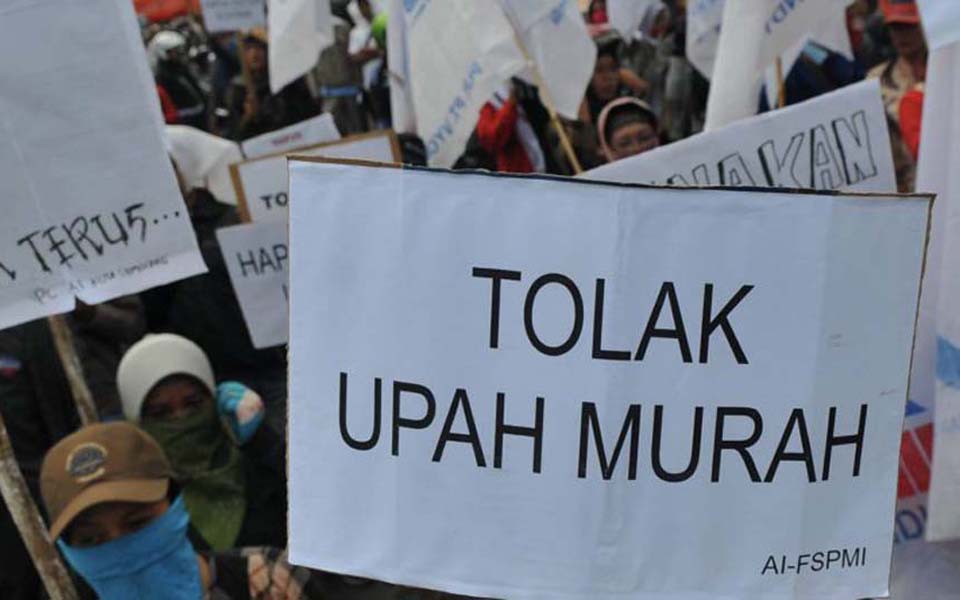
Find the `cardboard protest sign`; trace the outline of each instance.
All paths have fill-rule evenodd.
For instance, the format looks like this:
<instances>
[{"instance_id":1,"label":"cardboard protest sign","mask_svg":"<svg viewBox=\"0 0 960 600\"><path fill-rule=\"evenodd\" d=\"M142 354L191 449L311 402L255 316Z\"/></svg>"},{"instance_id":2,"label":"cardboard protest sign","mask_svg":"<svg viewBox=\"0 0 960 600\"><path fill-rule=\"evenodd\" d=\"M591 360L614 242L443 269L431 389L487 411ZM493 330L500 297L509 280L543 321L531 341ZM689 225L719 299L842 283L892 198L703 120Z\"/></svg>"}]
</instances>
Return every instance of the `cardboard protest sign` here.
<instances>
[{"instance_id":1,"label":"cardboard protest sign","mask_svg":"<svg viewBox=\"0 0 960 600\"><path fill-rule=\"evenodd\" d=\"M265 0L200 0L201 7L205 29L210 33L232 32L251 29L257 27L264 27L266 23Z\"/></svg>"},{"instance_id":2,"label":"cardboard protest sign","mask_svg":"<svg viewBox=\"0 0 960 600\"><path fill-rule=\"evenodd\" d=\"M286 343L288 334L287 302L288 298L287 251L287 224L281 221L245 224L218 229L217 236L230 278L255 348L265 348Z\"/></svg>"},{"instance_id":3,"label":"cardboard protest sign","mask_svg":"<svg viewBox=\"0 0 960 600\"><path fill-rule=\"evenodd\" d=\"M162 138L162 120L131 3L125 0L92 0L88 2L24 0L0 9L0 52L18 59L5 61L0 73L0 195L3 199L4 217L0 222L0 328L73 309L76 297L91 305L205 271Z\"/></svg>"},{"instance_id":4,"label":"cardboard protest sign","mask_svg":"<svg viewBox=\"0 0 960 600\"><path fill-rule=\"evenodd\" d=\"M291 160L290 557L295 564L474 596L510 598L661 598L813 599L885 596L889 573L898 449L931 198L635 187L584 181L308 162Z\"/></svg>"},{"instance_id":5,"label":"cardboard protest sign","mask_svg":"<svg viewBox=\"0 0 960 600\"><path fill-rule=\"evenodd\" d=\"M335 124L332 114L324 113L316 117L242 141L241 146L244 156L249 159L270 155L317 144L335 141L341 138L340 133Z\"/></svg>"},{"instance_id":6,"label":"cardboard protest sign","mask_svg":"<svg viewBox=\"0 0 960 600\"><path fill-rule=\"evenodd\" d=\"M877 80L869 80L778 111L767 113L713 132L703 133L657 149L602 166L582 174L585 178L626 183L652 183L687 186L717 185L807 188L828 190L841 189L875 192L891 192L897 189L885 115Z\"/></svg>"},{"instance_id":7,"label":"cardboard protest sign","mask_svg":"<svg viewBox=\"0 0 960 600\"><path fill-rule=\"evenodd\" d=\"M241 212L247 221L287 220L288 210L288 186L287 159L285 154L277 154L231 165L231 176L240 204ZM396 136L392 131L386 130L344 138L339 141L295 150L298 155L345 159L359 159L380 162L400 162L401 158L399 146Z\"/></svg>"}]
</instances>

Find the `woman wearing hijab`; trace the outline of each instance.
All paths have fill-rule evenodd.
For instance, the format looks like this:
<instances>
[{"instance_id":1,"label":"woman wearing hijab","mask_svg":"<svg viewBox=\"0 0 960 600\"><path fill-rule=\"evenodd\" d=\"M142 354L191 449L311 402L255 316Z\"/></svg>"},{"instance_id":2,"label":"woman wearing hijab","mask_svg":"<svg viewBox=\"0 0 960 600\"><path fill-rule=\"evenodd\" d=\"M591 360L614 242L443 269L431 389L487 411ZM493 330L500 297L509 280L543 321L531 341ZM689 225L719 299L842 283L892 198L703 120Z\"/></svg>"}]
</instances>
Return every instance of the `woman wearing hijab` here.
<instances>
[{"instance_id":1,"label":"woman wearing hijab","mask_svg":"<svg viewBox=\"0 0 960 600\"><path fill-rule=\"evenodd\" d=\"M659 146L658 119L648 104L636 98L624 97L614 100L606 105L599 115L598 130L601 150L609 163L651 150Z\"/></svg>"},{"instance_id":2,"label":"woman wearing hijab","mask_svg":"<svg viewBox=\"0 0 960 600\"><path fill-rule=\"evenodd\" d=\"M208 547L217 551L242 546L285 546L285 512L286 500L282 443L268 427L260 427L263 417L263 404L256 394L241 384L233 382L216 383L209 360L200 347L184 337L171 334L159 334L146 337L129 349L118 367L117 382L126 419L138 425L157 441L170 461L177 480L182 486L183 499L193 527Z\"/></svg>"}]
</instances>

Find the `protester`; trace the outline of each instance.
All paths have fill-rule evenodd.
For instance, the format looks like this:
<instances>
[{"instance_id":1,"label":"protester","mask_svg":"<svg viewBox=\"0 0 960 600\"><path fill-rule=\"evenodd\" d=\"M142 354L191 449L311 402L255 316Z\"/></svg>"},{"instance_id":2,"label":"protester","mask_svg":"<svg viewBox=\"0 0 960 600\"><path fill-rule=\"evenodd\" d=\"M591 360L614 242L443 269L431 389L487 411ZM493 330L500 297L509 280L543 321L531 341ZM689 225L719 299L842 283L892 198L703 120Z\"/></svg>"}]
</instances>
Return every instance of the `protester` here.
<instances>
[{"instance_id":1,"label":"protester","mask_svg":"<svg viewBox=\"0 0 960 600\"><path fill-rule=\"evenodd\" d=\"M546 172L546 159L538 138L523 109L519 105L513 86L507 86L494 94L493 98L482 107L477 127L477 133L480 145L493 157L498 171L519 173Z\"/></svg>"},{"instance_id":2,"label":"protester","mask_svg":"<svg viewBox=\"0 0 960 600\"><path fill-rule=\"evenodd\" d=\"M858 63L814 41L808 41L801 52L787 75L784 86L785 92L784 105L796 104L835 90L863 79L864 74ZM775 102L771 107L765 88L765 93L761 94L760 113L777 107Z\"/></svg>"},{"instance_id":3,"label":"protester","mask_svg":"<svg viewBox=\"0 0 960 600\"><path fill-rule=\"evenodd\" d=\"M191 521L186 494L179 488L174 471L157 442L135 426L122 422L87 426L61 440L45 455L41 475L42 494L50 519L50 537L56 540L67 562L88 582L102 600L159 599L169 598L227 600L265 598L309 599L322 597L311 571L289 565L281 551L269 549L198 553L188 536Z\"/></svg>"},{"instance_id":4,"label":"protester","mask_svg":"<svg viewBox=\"0 0 960 600\"><path fill-rule=\"evenodd\" d=\"M589 115L589 122L595 124L603 107L613 99L623 96L643 96L649 87L647 83L621 64L621 56L624 50L624 41L614 30L607 30L595 38L598 50L593 77L588 88L585 101Z\"/></svg>"},{"instance_id":5,"label":"protester","mask_svg":"<svg viewBox=\"0 0 960 600\"><path fill-rule=\"evenodd\" d=\"M76 429L80 422L72 400L70 389L56 352L50 330L45 320L38 320L0 331L0 411L12 444L15 458L34 499L40 503L40 469L44 455L56 442ZM0 546L3 550L0 562L0 598L14 600L32 600L39 597L39 579L4 503L0 501Z\"/></svg>"},{"instance_id":6,"label":"protester","mask_svg":"<svg viewBox=\"0 0 960 600\"><path fill-rule=\"evenodd\" d=\"M281 435L285 432L286 406L286 356L282 347L258 350L254 348L228 274L225 261L216 236L216 229L238 224L240 219L236 208L218 201L204 188L188 190L181 184L201 254L209 272L149 290L140 295L145 307L149 331L173 333L183 336L198 344L211 361L214 371L223 379L239 381L255 390L263 399L266 406L268 426Z\"/></svg>"},{"instance_id":7,"label":"protester","mask_svg":"<svg viewBox=\"0 0 960 600\"><path fill-rule=\"evenodd\" d=\"M210 80L212 114L211 121L211 130L217 132L224 132L229 125L229 93L233 81L241 72L241 68L236 35L229 33L221 33L209 36L208 46L213 56Z\"/></svg>"},{"instance_id":8,"label":"protester","mask_svg":"<svg viewBox=\"0 0 960 600\"><path fill-rule=\"evenodd\" d=\"M614 100L605 107L599 117L599 125L600 145L606 159L611 162L651 150L659 146L658 120L649 105L638 99L626 97Z\"/></svg>"},{"instance_id":9,"label":"protester","mask_svg":"<svg viewBox=\"0 0 960 600\"><path fill-rule=\"evenodd\" d=\"M262 428L263 404L257 395L241 384L233 382L216 383L210 362L198 346L185 338L170 334L148 335L128 351L119 365L117 379L126 419L138 424L160 444L183 486L183 497L193 525L211 548L221 550L237 546L262 545L283 546L285 542L285 509L284 454L282 440L268 428Z\"/></svg>"},{"instance_id":10,"label":"protester","mask_svg":"<svg viewBox=\"0 0 960 600\"><path fill-rule=\"evenodd\" d=\"M880 79L883 100L891 126L891 138L899 191L904 192L914 191L915 165L904 143L900 126L900 104L904 94L924 81L926 73L927 50L918 9L914 0L881 0L880 5L889 34L896 52L896 57L875 67L867 75Z\"/></svg>"},{"instance_id":11,"label":"protester","mask_svg":"<svg viewBox=\"0 0 960 600\"><path fill-rule=\"evenodd\" d=\"M183 35L175 31L162 30L155 34L146 46L149 63L154 73L161 101L166 97L171 101L176 111L175 121L167 118L167 123L177 123L204 129L208 127L207 104L206 95L185 61L185 54L187 42Z\"/></svg>"},{"instance_id":12,"label":"protester","mask_svg":"<svg viewBox=\"0 0 960 600\"><path fill-rule=\"evenodd\" d=\"M385 28L385 15L378 21L370 0L358 0L348 6L353 7L354 26L350 32L348 50L349 59L361 69L365 108L376 129L389 127L389 109L384 110L383 93L380 89L380 80L384 68ZM389 102L389 93L387 93L387 102Z\"/></svg>"},{"instance_id":13,"label":"protester","mask_svg":"<svg viewBox=\"0 0 960 600\"><path fill-rule=\"evenodd\" d=\"M270 91L267 57L267 41L265 32L257 28L245 36L242 57L249 70L249 82L242 74L235 77L228 94L228 103L231 116L226 137L240 141L290 125L320 114L320 106L311 94L304 79L300 78L289 84L275 94Z\"/></svg>"},{"instance_id":14,"label":"protester","mask_svg":"<svg viewBox=\"0 0 960 600\"><path fill-rule=\"evenodd\" d=\"M331 113L339 131L345 135L366 132L368 128L365 114L360 102L362 91L363 77L360 65L350 60L349 49L349 40L353 25L344 5L339 8L331 6L334 16L333 32L334 36L334 43L322 51L318 62L312 73L319 86L318 94L322 101L324 110Z\"/></svg>"},{"instance_id":15,"label":"protester","mask_svg":"<svg viewBox=\"0 0 960 600\"><path fill-rule=\"evenodd\" d=\"M923 108L925 93L925 86L921 83L911 90L905 93L901 101L899 111L902 137L914 161L919 159L919 148L921 139Z\"/></svg>"}]
</instances>

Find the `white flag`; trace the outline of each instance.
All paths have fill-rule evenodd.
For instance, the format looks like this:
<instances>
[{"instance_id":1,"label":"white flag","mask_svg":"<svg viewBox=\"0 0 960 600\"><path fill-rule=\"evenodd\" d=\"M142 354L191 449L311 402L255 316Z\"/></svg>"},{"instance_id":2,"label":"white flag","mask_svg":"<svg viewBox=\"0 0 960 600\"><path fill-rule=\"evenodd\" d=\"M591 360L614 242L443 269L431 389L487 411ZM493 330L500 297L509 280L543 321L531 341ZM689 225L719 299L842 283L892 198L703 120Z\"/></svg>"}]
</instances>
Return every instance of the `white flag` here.
<instances>
[{"instance_id":1,"label":"white flag","mask_svg":"<svg viewBox=\"0 0 960 600\"><path fill-rule=\"evenodd\" d=\"M237 205L237 198L230 179L229 165L244 159L239 145L234 141L219 137L189 126L177 125L166 125L165 130L167 148L187 186L191 188L200 187L205 188L219 201L233 205Z\"/></svg>"},{"instance_id":2,"label":"white flag","mask_svg":"<svg viewBox=\"0 0 960 600\"><path fill-rule=\"evenodd\" d=\"M325 0L268 0L268 28L269 40L268 59L271 92L275 93L307 72L318 62L320 50L332 44L334 40L329 2Z\"/></svg>"},{"instance_id":3,"label":"white flag","mask_svg":"<svg viewBox=\"0 0 960 600\"><path fill-rule=\"evenodd\" d=\"M929 517L926 536L931 542L960 537L960 376L960 275L960 173L955 167L960 159L960 140L956 135L960 121L960 45L955 43L932 51L928 68L920 159L918 165L917 189L939 194L934 211L934 228L925 283L923 309L932 310L933 319L921 318L925 331L917 333L917 356L926 364L915 366L915 376L921 378L935 375L934 394L934 429L933 464L929 497Z\"/></svg>"},{"instance_id":4,"label":"white flag","mask_svg":"<svg viewBox=\"0 0 960 600\"><path fill-rule=\"evenodd\" d=\"M406 20L404 6L404 0L389 0L387 36L387 65L389 77L392 128L397 132L412 133L416 132L416 122L412 99L408 66Z\"/></svg>"},{"instance_id":5,"label":"white flag","mask_svg":"<svg viewBox=\"0 0 960 600\"><path fill-rule=\"evenodd\" d=\"M808 43L812 41L851 60L854 59L853 52L845 17L845 8L840 7L839 12L827 13L814 35L805 35L789 49L781 54L783 73L783 77L787 77L796 62L807 47ZM775 65L768 65L765 74L765 83L769 106L773 107L777 105L778 91L778 82Z\"/></svg>"},{"instance_id":6,"label":"white flag","mask_svg":"<svg viewBox=\"0 0 960 600\"><path fill-rule=\"evenodd\" d=\"M500 5L493 2L476 2L468 0L446 0L442 2L423 0L403 0L407 48L408 83L415 113L418 133L426 145L428 161L431 166L450 167L461 155L475 125L481 108L506 81L524 69L525 61L515 41L515 34Z\"/></svg>"},{"instance_id":7,"label":"white flag","mask_svg":"<svg viewBox=\"0 0 960 600\"><path fill-rule=\"evenodd\" d=\"M688 4L687 17L686 56L691 63L704 77L711 79L719 40L725 0L697 0Z\"/></svg>"},{"instance_id":8,"label":"white flag","mask_svg":"<svg viewBox=\"0 0 960 600\"><path fill-rule=\"evenodd\" d=\"M572 0L501 0L507 13L536 68L558 113L570 119L575 119L593 73L597 52L596 46L576 5ZM528 71L521 76L534 85L539 84L534 75Z\"/></svg>"},{"instance_id":9,"label":"white flag","mask_svg":"<svg viewBox=\"0 0 960 600\"><path fill-rule=\"evenodd\" d=\"M629 39L638 28L649 6L659 0L607 0L606 5L609 26L617 30L625 39Z\"/></svg>"},{"instance_id":10,"label":"white flag","mask_svg":"<svg viewBox=\"0 0 960 600\"><path fill-rule=\"evenodd\" d=\"M714 129L736 120L756 114L764 70L805 36L824 30L826 20L841 19L848 0L806 0L802 2L784 2L780 0L744 0L725 3L710 95L708 101L706 129Z\"/></svg>"}]
</instances>

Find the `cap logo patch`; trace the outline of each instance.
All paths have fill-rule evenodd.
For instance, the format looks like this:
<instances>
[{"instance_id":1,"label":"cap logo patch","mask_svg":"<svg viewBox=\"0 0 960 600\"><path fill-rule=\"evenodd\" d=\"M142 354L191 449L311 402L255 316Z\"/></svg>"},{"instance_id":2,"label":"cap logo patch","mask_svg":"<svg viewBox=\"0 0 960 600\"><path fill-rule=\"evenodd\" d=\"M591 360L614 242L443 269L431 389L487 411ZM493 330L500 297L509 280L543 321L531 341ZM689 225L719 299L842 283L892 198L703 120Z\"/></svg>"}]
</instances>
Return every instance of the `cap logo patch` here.
<instances>
[{"instance_id":1,"label":"cap logo patch","mask_svg":"<svg viewBox=\"0 0 960 600\"><path fill-rule=\"evenodd\" d=\"M66 471L79 483L87 483L105 474L105 466L107 451L101 444L87 442L73 449L67 457Z\"/></svg>"}]
</instances>

